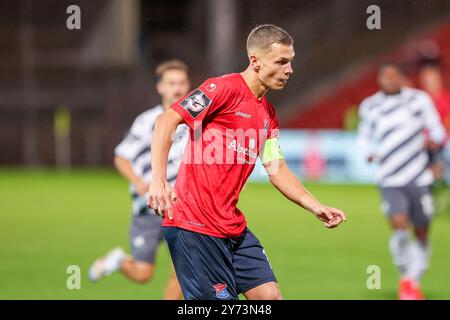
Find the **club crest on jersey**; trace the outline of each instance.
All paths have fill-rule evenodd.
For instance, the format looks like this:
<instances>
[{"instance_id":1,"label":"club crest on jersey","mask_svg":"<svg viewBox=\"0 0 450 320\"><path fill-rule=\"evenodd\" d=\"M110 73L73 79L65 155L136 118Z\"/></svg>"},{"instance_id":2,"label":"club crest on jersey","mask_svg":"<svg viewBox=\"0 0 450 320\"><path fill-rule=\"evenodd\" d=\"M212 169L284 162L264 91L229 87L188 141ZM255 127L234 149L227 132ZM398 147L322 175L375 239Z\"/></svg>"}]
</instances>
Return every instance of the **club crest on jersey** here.
<instances>
[{"instance_id":1,"label":"club crest on jersey","mask_svg":"<svg viewBox=\"0 0 450 320\"><path fill-rule=\"evenodd\" d=\"M269 120L265 119L264 120L264 130L263 128L264 132L264 136L267 136L267 133L269 125Z\"/></svg>"},{"instance_id":2,"label":"club crest on jersey","mask_svg":"<svg viewBox=\"0 0 450 320\"><path fill-rule=\"evenodd\" d=\"M226 284L218 283L220 284L213 285L214 290L215 288L216 293L216 297L220 299L225 299L229 297L229 294L227 290L227 286Z\"/></svg>"},{"instance_id":3,"label":"club crest on jersey","mask_svg":"<svg viewBox=\"0 0 450 320\"><path fill-rule=\"evenodd\" d=\"M202 90L197 89L189 96L182 101L181 104L191 115L194 119L212 103L212 100L205 94L201 91Z\"/></svg>"},{"instance_id":4,"label":"club crest on jersey","mask_svg":"<svg viewBox=\"0 0 450 320\"><path fill-rule=\"evenodd\" d=\"M206 88L207 91L209 92L213 92L216 88L216 84L214 83L210 83Z\"/></svg>"}]
</instances>

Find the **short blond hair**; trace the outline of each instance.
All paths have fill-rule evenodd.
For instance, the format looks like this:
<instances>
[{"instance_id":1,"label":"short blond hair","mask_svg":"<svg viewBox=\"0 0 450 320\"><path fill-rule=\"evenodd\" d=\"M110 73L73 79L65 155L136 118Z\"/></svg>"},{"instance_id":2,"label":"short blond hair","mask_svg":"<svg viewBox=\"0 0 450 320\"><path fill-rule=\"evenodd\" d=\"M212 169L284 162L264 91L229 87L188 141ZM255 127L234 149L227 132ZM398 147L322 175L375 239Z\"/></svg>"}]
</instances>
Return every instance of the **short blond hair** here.
<instances>
[{"instance_id":1,"label":"short blond hair","mask_svg":"<svg viewBox=\"0 0 450 320\"><path fill-rule=\"evenodd\" d=\"M165 72L171 70L178 70L185 71L187 74L189 71L189 69L187 65L183 62L179 60L175 59L171 60L170 60L160 63L155 69L155 74L157 78L157 82L161 80Z\"/></svg>"},{"instance_id":2,"label":"short blond hair","mask_svg":"<svg viewBox=\"0 0 450 320\"><path fill-rule=\"evenodd\" d=\"M289 46L293 44L293 39L291 35L281 28L271 24L266 24L255 27L250 33L247 39L246 49L248 53L255 49L259 49L266 50L270 49L271 45L275 43L281 44Z\"/></svg>"}]
</instances>

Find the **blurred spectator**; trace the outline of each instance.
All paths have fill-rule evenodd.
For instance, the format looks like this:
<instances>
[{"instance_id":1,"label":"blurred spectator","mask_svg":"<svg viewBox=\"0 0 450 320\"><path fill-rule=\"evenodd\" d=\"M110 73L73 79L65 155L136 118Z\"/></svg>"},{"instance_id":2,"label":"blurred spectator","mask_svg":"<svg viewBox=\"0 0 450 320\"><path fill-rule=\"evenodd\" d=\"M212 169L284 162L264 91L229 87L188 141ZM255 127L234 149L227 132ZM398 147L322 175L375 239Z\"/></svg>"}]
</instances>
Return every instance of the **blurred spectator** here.
<instances>
[{"instance_id":1,"label":"blurred spectator","mask_svg":"<svg viewBox=\"0 0 450 320\"><path fill-rule=\"evenodd\" d=\"M436 178L441 180L444 176L445 168L445 161L443 155L443 149L448 139L450 132L450 93L444 88L440 68L435 64L427 64L420 69L419 80L421 88L427 92L431 97L439 115L446 132L446 139L443 144L436 146L429 146L430 148L429 155L430 153L431 168Z\"/></svg>"},{"instance_id":2,"label":"blurred spectator","mask_svg":"<svg viewBox=\"0 0 450 320\"><path fill-rule=\"evenodd\" d=\"M441 60L441 51L438 44L434 40L430 39L425 39L421 41L420 41L418 49L419 57L419 66L422 66L428 64L439 64Z\"/></svg>"},{"instance_id":3,"label":"blurred spectator","mask_svg":"<svg viewBox=\"0 0 450 320\"><path fill-rule=\"evenodd\" d=\"M432 98L436 108L440 116L442 123L446 130L448 138L450 131L450 92L444 88L443 83L441 72L438 66L433 64L426 64L421 70L419 76L420 87L429 94Z\"/></svg>"},{"instance_id":4,"label":"blurred spectator","mask_svg":"<svg viewBox=\"0 0 450 320\"><path fill-rule=\"evenodd\" d=\"M308 178L315 181L320 179L326 172L326 161L323 156L320 149L320 140L316 135L312 134L309 139L307 139L308 143L307 150L305 155L304 166L305 171Z\"/></svg>"}]
</instances>

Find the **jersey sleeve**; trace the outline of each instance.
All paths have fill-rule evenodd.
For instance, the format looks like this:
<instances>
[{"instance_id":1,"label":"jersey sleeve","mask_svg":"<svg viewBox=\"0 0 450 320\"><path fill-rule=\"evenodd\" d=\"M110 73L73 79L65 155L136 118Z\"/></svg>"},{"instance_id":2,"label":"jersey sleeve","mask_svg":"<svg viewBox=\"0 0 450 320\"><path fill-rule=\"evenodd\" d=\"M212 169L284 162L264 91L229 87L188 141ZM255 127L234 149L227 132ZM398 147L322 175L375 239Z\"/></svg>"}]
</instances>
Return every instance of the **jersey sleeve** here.
<instances>
[{"instance_id":1,"label":"jersey sleeve","mask_svg":"<svg viewBox=\"0 0 450 320\"><path fill-rule=\"evenodd\" d=\"M272 118L267 129L266 140L264 144L262 152L260 155L261 162L264 164L270 162L274 160L279 160L284 159L284 155L281 149L279 142L279 124L274 110L272 106Z\"/></svg>"},{"instance_id":2,"label":"jersey sleeve","mask_svg":"<svg viewBox=\"0 0 450 320\"><path fill-rule=\"evenodd\" d=\"M207 80L197 88L171 106L172 109L181 115L184 121L190 128L194 129L194 123L198 122L199 123L213 116L216 112L220 112L226 105L226 103L230 95L230 91L225 80L221 78L212 78Z\"/></svg>"},{"instance_id":3,"label":"jersey sleeve","mask_svg":"<svg viewBox=\"0 0 450 320\"><path fill-rule=\"evenodd\" d=\"M267 140L275 138L279 138L279 125L277 117L275 113L276 112L274 112L268 128L266 138Z\"/></svg>"}]
</instances>

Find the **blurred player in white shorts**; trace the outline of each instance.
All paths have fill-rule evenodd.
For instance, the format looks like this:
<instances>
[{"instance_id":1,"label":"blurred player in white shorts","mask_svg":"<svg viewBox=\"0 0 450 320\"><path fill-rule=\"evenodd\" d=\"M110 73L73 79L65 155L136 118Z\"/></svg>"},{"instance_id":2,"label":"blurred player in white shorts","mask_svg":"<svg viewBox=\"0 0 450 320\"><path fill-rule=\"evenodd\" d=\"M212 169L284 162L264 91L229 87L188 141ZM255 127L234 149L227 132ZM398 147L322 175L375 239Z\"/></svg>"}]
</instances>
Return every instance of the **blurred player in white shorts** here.
<instances>
[{"instance_id":1,"label":"blurred player in white shorts","mask_svg":"<svg viewBox=\"0 0 450 320\"><path fill-rule=\"evenodd\" d=\"M439 144L445 139L445 133L431 99L428 94L420 90L404 87L404 77L400 67L393 63L388 63L381 66L378 79L381 90L363 101L359 111L361 121L358 132L358 142L369 162L378 162L377 179L383 200L382 209L386 213L393 231L389 245L394 264L398 267L401 277L399 292L399 298L403 300L419 300L424 299L419 283L422 276L429 266L430 248L428 233L434 210L434 205L431 190L433 175L429 165L427 146L433 144ZM408 229L411 224L414 232L414 239L410 239ZM427 139L424 131L430 132Z\"/></svg>"},{"instance_id":2,"label":"blurred player in white shorts","mask_svg":"<svg viewBox=\"0 0 450 320\"><path fill-rule=\"evenodd\" d=\"M179 99L188 93L190 86L187 66L179 60L172 60L160 64L156 69L156 74L158 81L156 89L162 100L162 104L146 111L138 116L123 141L116 147L114 162L117 169L130 183L130 189L132 201L132 221L130 231L130 244L132 257L128 257L120 246L114 249L94 262L89 271L89 278L94 282L116 271L120 271L130 279L138 283L145 283L151 280L154 273L156 252L163 239L161 227L161 217L155 214L153 210L147 207L146 196L151 178L151 142L157 116ZM167 171L168 180L170 184L174 185L189 137L189 128L184 125L178 127L173 139L173 143L169 153ZM164 293L164 299L178 299L183 296L173 268Z\"/></svg>"}]
</instances>

